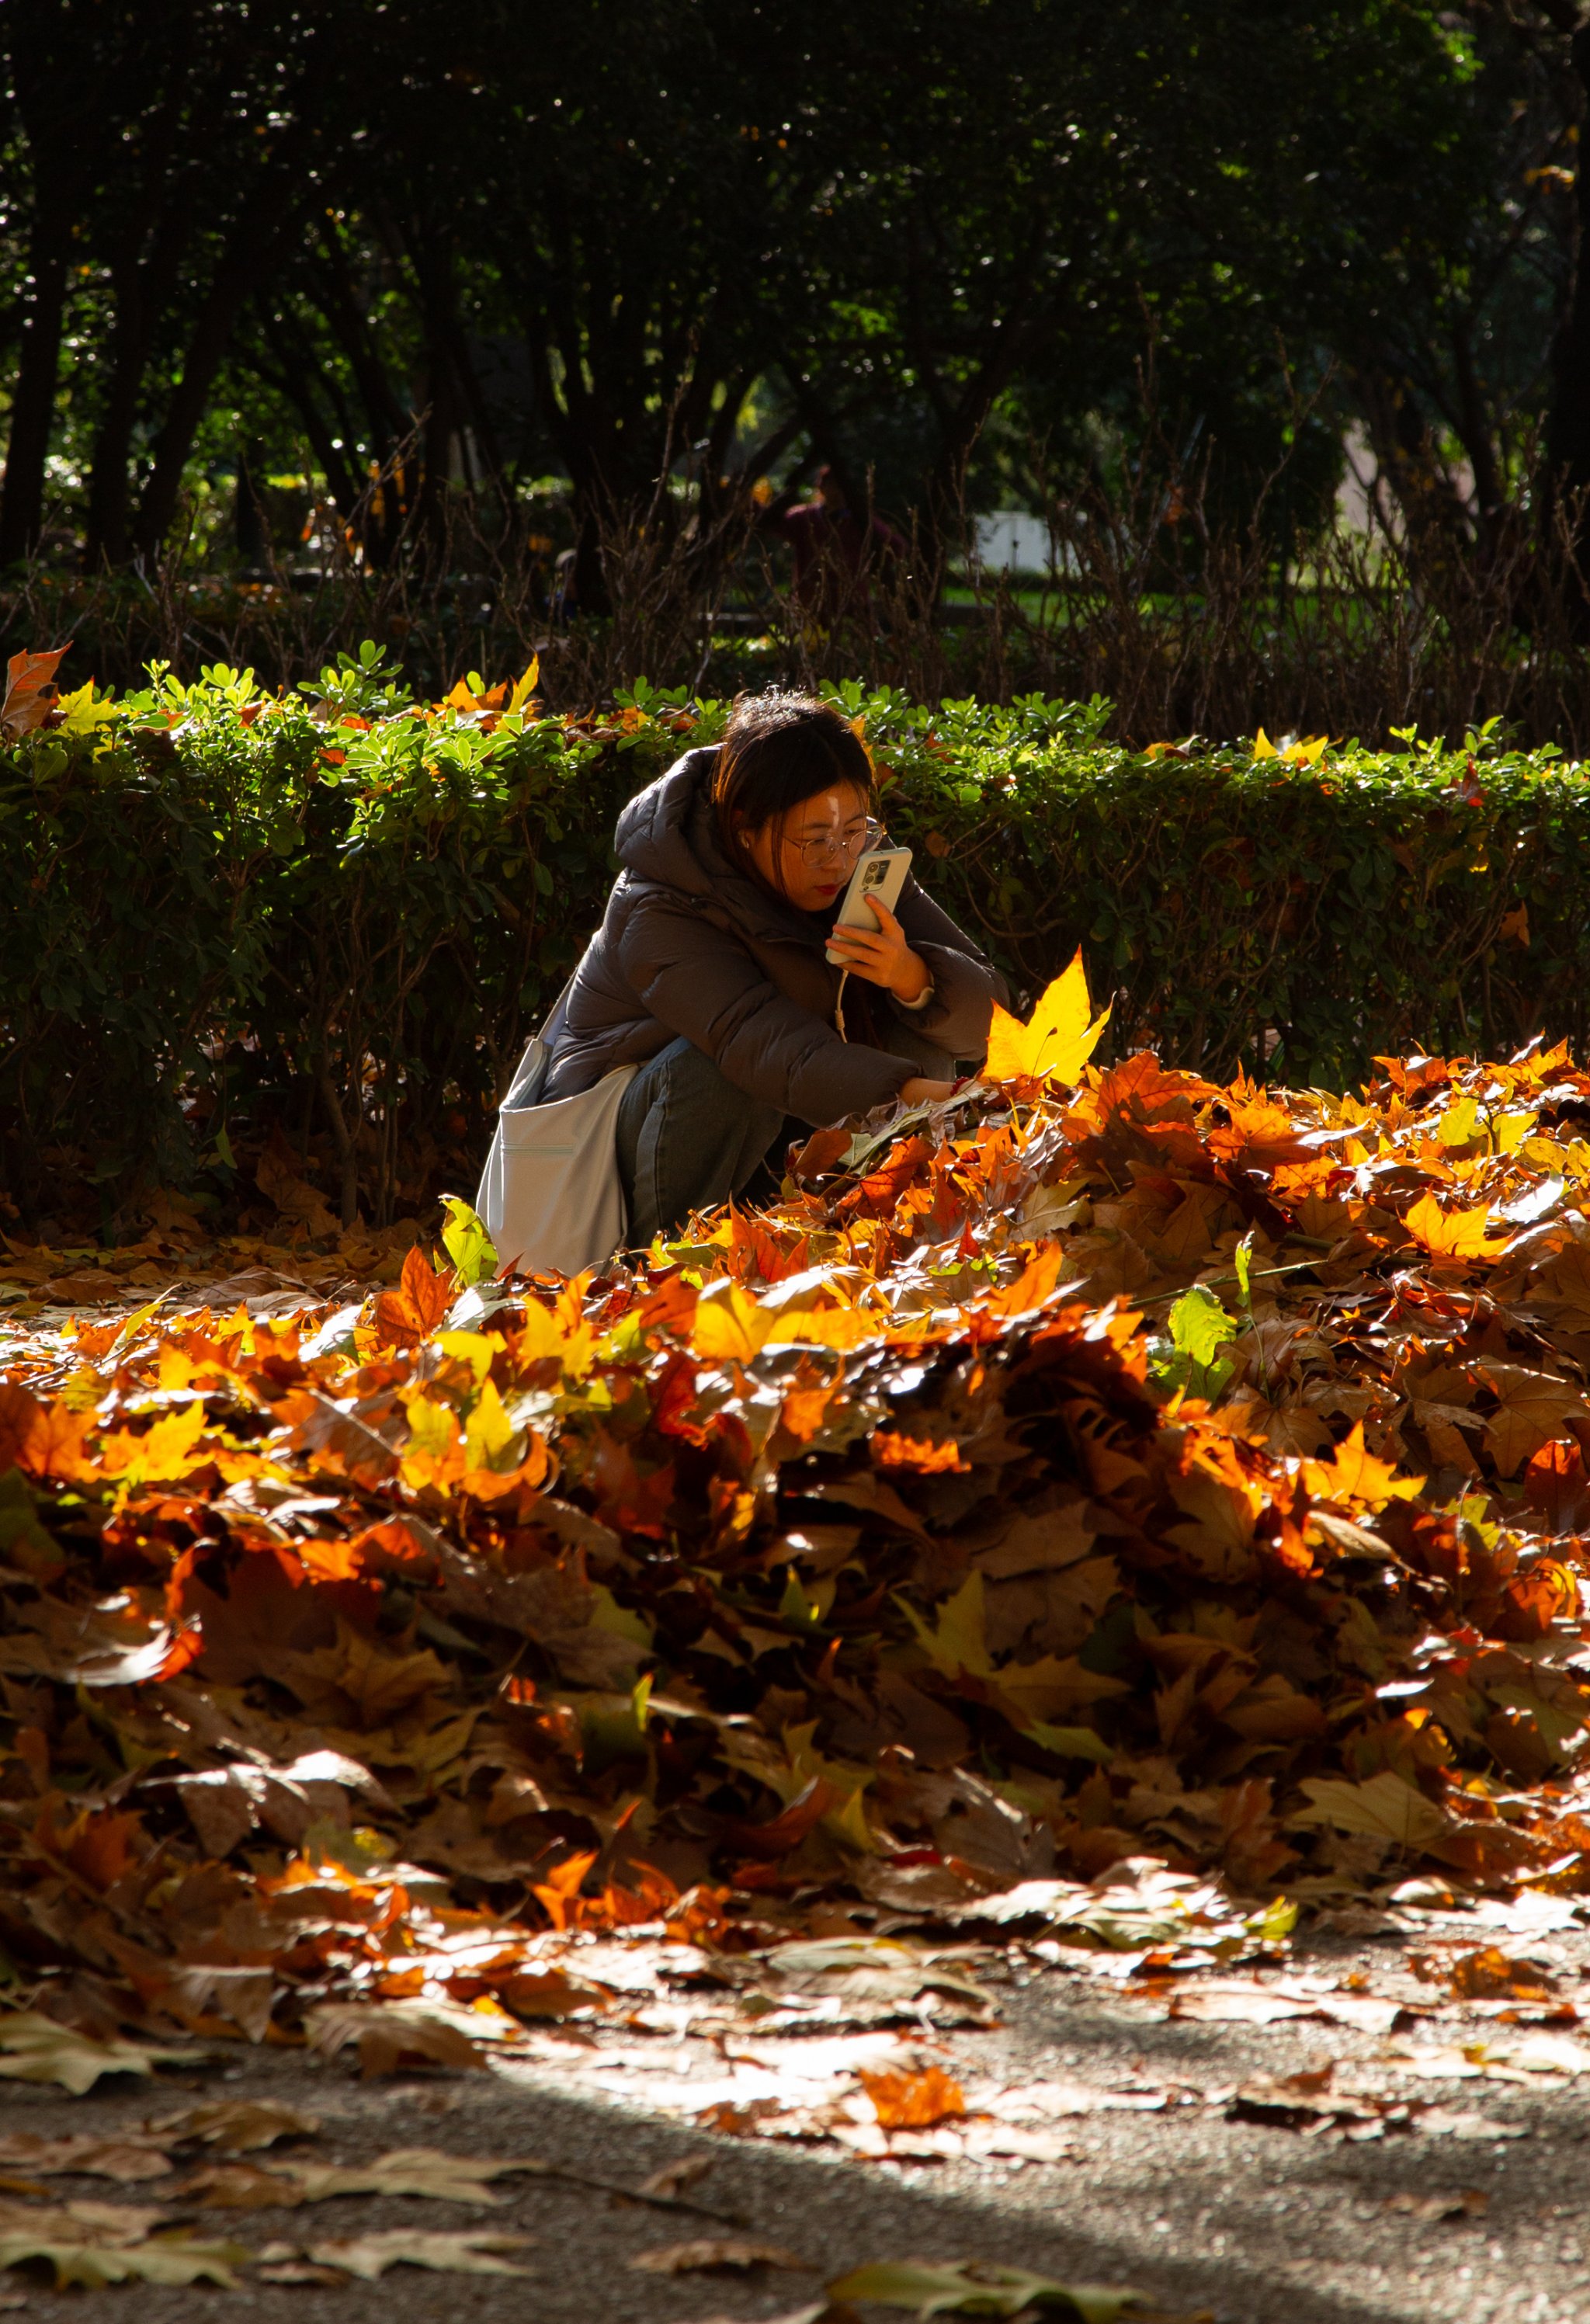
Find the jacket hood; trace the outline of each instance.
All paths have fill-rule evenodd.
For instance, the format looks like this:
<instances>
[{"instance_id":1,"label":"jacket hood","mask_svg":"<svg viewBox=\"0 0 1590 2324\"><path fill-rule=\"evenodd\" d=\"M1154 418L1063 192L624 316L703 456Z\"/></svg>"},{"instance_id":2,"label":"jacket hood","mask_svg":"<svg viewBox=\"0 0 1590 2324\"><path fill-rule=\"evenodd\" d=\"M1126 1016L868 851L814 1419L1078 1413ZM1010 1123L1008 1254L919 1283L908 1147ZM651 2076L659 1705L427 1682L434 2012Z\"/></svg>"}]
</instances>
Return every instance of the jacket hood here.
<instances>
[{"instance_id":1,"label":"jacket hood","mask_svg":"<svg viewBox=\"0 0 1590 2324\"><path fill-rule=\"evenodd\" d=\"M666 888L705 904L749 935L813 941L815 931L813 917L783 901L741 869L724 850L709 790L718 755L716 746L694 748L631 799L620 813L615 831L615 853L630 879Z\"/></svg>"}]
</instances>

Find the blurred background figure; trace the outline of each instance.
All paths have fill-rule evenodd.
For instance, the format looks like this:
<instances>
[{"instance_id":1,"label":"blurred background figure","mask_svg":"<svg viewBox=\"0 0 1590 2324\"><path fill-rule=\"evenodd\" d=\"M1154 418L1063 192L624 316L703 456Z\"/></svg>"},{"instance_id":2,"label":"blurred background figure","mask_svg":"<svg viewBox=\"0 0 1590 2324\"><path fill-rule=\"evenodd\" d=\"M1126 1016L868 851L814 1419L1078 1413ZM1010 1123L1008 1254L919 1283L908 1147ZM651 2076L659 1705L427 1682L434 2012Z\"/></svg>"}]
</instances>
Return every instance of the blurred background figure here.
<instances>
[{"instance_id":1,"label":"blurred background figure","mask_svg":"<svg viewBox=\"0 0 1590 2324\"><path fill-rule=\"evenodd\" d=\"M901 532L878 514L862 515L852 510L842 481L833 466L824 465L817 473L813 498L798 503L790 493L770 503L761 527L789 545L794 561L793 595L805 618L815 627L830 629L841 616L871 611L871 580L889 577L888 567L905 552L906 543Z\"/></svg>"}]
</instances>

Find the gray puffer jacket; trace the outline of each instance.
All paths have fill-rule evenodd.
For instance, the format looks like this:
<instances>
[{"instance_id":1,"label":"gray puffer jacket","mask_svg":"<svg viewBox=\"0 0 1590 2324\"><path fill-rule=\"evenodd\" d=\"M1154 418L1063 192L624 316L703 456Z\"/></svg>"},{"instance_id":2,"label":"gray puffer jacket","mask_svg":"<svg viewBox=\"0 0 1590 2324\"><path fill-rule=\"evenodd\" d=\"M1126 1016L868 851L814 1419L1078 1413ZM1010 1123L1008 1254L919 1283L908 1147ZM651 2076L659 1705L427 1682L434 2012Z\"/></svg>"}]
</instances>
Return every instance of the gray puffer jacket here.
<instances>
[{"instance_id":1,"label":"gray puffer jacket","mask_svg":"<svg viewBox=\"0 0 1590 2324\"><path fill-rule=\"evenodd\" d=\"M732 862L723 848L710 793L716 748L694 749L629 803L617 823L616 851L623 868L565 999L546 1029L552 1066L543 1093L547 1101L577 1094L619 1065L645 1062L680 1035L712 1058L729 1081L756 1098L818 1126L890 1100L906 1079L922 1072L922 1041L942 1052L946 1074L953 1060L981 1058L994 1001L1006 997L1000 974L913 880L906 882L896 913L908 942L928 965L935 988L927 1007L910 1012L852 975L845 988L845 1016L853 1033L859 1015L878 1045L841 1038L834 1021L841 973L823 957L833 913L809 914L782 900ZM894 1027L918 1061L888 1049Z\"/></svg>"}]
</instances>

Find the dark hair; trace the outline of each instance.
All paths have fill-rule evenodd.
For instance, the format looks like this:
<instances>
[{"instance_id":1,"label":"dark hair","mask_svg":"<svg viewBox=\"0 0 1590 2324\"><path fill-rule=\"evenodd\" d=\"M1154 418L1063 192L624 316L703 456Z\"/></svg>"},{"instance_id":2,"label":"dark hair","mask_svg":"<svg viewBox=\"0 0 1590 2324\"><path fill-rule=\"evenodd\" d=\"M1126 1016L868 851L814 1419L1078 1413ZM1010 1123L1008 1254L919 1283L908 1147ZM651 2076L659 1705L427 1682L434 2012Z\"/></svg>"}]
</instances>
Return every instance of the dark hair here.
<instances>
[{"instance_id":1,"label":"dark hair","mask_svg":"<svg viewBox=\"0 0 1590 2324\"><path fill-rule=\"evenodd\" d=\"M734 707L720 752L711 794L725 850L736 853L738 831L758 831L773 822L776 842L782 840L785 820L807 798L841 784L855 788L871 807L875 795L874 768L863 741L841 714L813 697L795 693L770 691L741 699Z\"/></svg>"}]
</instances>

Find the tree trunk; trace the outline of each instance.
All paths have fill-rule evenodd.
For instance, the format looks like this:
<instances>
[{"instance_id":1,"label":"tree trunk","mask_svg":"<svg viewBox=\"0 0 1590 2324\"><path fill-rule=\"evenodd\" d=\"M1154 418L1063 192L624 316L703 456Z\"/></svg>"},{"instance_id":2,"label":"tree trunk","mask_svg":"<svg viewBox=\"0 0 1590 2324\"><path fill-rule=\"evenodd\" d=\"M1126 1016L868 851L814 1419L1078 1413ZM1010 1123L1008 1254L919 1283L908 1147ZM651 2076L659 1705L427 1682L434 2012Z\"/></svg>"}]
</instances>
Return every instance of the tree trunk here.
<instances>
[{"instance_id":1,"label":"tree trunk","mask_svg":"<svg viewBox=\"0 0 1590 2324\"><path fill-rule=\"evenodd\" d=\"M175 285L187 237L185 227L167 226L150 261L139 265L134 254L141 236L127 235L111 270L115 305L109 382L95 438L89 487L84 561L87 569L125 564L129 557L132 487L130 470L132 441L155 323Z\"/></svg>"},{"instance_id":2,"label":"tree trunk","mask_svg":"<svg viewBox=\"0 0 1590 2324\"><path fill-rule=\"evenodd\" d=\"M257 438L240 449L235 480L234 515L235 544L245 571L268 574L272 560L268 522L258 481L266 448Z\"/></svg>"},{"instance_id":3,"label":"tree trunk","mask_svg":"<svg viewBox=\"0 0 1590 2324\"><path fill-rule=\"evenodd\" d=\"M289 315L271 315L268 309L261 308L261 328L280 368L272 372L254 355L250 358L253 369L297 409L315 457L318 461L340 515L351 521L357 512L363 487L353 465L334 442L330 428L317 399L316 389L325 384L312 354Z\"/></svg>"},{"instance_id":4,"label":"tree trunk","mask_svg":"<svg viewBox=\"0 0 1590 2324\"><path fill-rule=\"evenodd\" d=\"M3 483L0 486L0 568L25 560L36 547L42 523L45 469L53 416L67 281L70 227L63 212L41 210L30 240L28 279L21 299L21 346L12 401L12 416Z\"/></svg>"},{"instance_id":5,"label":"tree trunk","mask_svg":"<svg viewBox=\"0 0 1590 2324\"><path fill-rule=\"evenodd\" d=\"M1473 556L1475 528L1466 506L1456 491L1410 379L1374 365L1365 365L1351 374L1377 461L1389 482L1405 521L1409 548L1430 578Z\"/></svg>"},{"instance_id":6,"label":"tree trunk","mask_svg":"<svg viewBox=\"0 0 1590 2324\"><path fill-rule=\"evenodd\" d=\"M133 535L133 548L145 560L156 558L176 516L183 472L238 317L251 294L265 292L276 260L297 220L296 208L288 196L290 156L284 152L270 177L256 181L225 250L183 355L181 374L156 441L153 466L143 492Z\"/></svg>"},{"instance_id":7,"label":"tree trunk","mask_svg":"<svg viewBox=\"0 0 1590 2324\"><path fill-rule=\"evenodd\" d=\"M184 468L204 414L237 316L252 286L253 268L234 253L223 265L205 301L183 356L181 377L171 396L156 443L153 465L141 501L133 537L134 549L147 561L156 558L176 516Z\"/></svg>"},{"instance_id":8,"label":"tree trunk","mask_svg":"<svg viewBox=\"0 0 1590 2324\"><path fill-rule=\"evenodd\" d=\"M1581 159L1575 183L1576 244L1574 281L1568 305L1553 347L1554 388L1547 430L1548 478L1545 498L1548 525L1555 526L1565 508L1575 532L1575 558L1583 571L1588 563L1580 541L1585 530L1585 497L1590 493L1590 170ZM1590 23L1574 31L1569 48L1570 61L1582 93L1581 134L1590 112Z\"/></svg>"}]
</instances>

